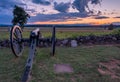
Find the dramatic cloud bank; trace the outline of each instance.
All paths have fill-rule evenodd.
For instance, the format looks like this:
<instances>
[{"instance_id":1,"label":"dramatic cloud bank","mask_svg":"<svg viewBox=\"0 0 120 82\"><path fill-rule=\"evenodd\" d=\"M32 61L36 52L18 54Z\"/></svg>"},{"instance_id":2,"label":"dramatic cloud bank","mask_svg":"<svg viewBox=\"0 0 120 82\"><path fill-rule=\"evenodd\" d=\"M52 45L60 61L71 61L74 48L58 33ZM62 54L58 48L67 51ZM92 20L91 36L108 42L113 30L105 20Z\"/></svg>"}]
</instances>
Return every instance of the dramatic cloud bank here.
<instances>
[{"instance_id":1,"label":"dramatic cloud bank","mask_svg":"<svg viewBox=\"0 0 120 82\"><path fill-rule=\"evenodd\" d=\"M112 17L118 19L120 18L119 15L115 15L115 14L119 14L117 9L116 6L114 12L112 9L109 13L110 8L109 10L102 7L103 9L100 10L100 8L97 9L96 6L99 7L101 7L103 2L108 4L109 1L115 2L112 0L108 0L108 2L104 0L0 0L0 23L11 23L12 17L13 17L12 10L13 12L13 7L16 5L23 7L31 16L29 22L36 22L55 21L64 21L78 19L86 18L91 16L92 17L95 19L103 19L112 18L109 16L113 15L115 17ZM118 0L118 1L119 3L120 1Z\"/></svg>"},{"instance_id":2,"label":"dramatic cloud bank","mask_svg":"<svg viewBox=\"0 0 120 82\"><path fill-rule=\"evenodd\" d=\"M41 5L46 6L53 6L53 8L53 9L48 8L48 10L46 10L45 7L42 7L42 10L44 10L43 12L45 13L45 9L46 11L48 11L52 10L53 11L55 10L61 13L69 13L69 8L72 8L77 10L81 13L89 11L88 12L92 11L89 9L88 3L91 2L91 4L96 4L94 5L100 4L101 0L72 0L73 1L72 3L70 2L71 0L67 0L65 0L69 2L64 2L64 1L62 2L58 1L57 3L57 0L56 1L54 0L1 0L0 5L0 11L6 10L13 9L14 5L17 5L28 9L25 10L32 10L33 14L34 13L32 8L34 7L31 7L31 5L37 8L34 8L34 12L35 11L39 8L41 9ZM53 2L53 5L52 4ZM40 6L37 6L38 5Z\"/></svg>"}]
</instances>

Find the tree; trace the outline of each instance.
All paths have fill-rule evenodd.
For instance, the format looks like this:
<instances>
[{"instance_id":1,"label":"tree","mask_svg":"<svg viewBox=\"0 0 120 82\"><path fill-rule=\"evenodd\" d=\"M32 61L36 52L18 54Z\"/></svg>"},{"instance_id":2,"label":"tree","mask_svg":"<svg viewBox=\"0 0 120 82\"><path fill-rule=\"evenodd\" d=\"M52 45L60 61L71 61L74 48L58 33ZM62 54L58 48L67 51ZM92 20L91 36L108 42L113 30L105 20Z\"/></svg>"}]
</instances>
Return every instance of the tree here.
<instances>
[{"instance_id":1,"label":"tree","mask_svg":"<svg viewBox=\"0 0 120 82\"><path fill-rule=\"evenodd\" d=\"M13 14L14 17L12 21L13 25L19 24L22 28L23 29L24 28L24 24L26 24L28 19L29 17L30 19L30 15L26 12L25 11L23 8L15 5L14 7Z\"/></svg>"},{"instance_id":2,"label":"tree","mask_svg":"<svg viewBox=\"0 0 120 82\"><path fill-rule=\"evenodd\" d=\"M110 24L109 28L108 26L108 30L113 30L114 28L113 24Z\"/></svg>"}]
</instances>

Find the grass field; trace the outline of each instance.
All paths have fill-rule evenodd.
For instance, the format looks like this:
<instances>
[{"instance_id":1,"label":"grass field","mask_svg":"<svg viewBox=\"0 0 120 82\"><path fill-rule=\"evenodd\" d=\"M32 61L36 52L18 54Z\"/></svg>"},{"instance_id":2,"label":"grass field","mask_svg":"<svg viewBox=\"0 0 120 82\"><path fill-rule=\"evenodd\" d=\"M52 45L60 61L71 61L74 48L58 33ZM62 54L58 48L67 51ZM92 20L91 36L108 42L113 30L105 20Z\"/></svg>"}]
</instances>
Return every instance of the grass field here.
<instances>
[{"instance_id":1,"label":"grass field","mask_svg":"<svg viewBox=\"0 0 120 82\"><path fill-rule=\"evenodd\" d=\"M120 59L120 48L116 46L112 46L108 45L106 46L83 46L75 48L63 47L57 47L57 49L55 57L50 57L49 52L50 52L50 48L39 48L37 49L37 53L35 58L33 67L32 72L32 77L30 82L120 82L120 79L114 79L112 78L108 75L102 75L98 72L97 68L99 63L104 61L108 61L112 59ZM13 54L9 48L0 48L0 82L20 82L21 77L24 69L25 64L28 54L28 48L26 47L23 54L24 55L19 58L15 58ZM73 69L73 73L55 73L54 70L54 65L57 64L69 64Z\"/></svg>"},{"instance_id":2,"label":"grass field","mask_svg":"<svg viewBox=\"0 0 120 82\"><path fill-rule=\"evenodd\" d=\"M99 28L94 29L96 28L84 28L86 29L80 28L57 28L56 31L56 37L60 39L63 38L75 37L80 36L85 36L93 34L94 35L99 35L97 36L102 35L109 34L113 31L103 29L102 27L101 29ZM5 39L8 39L9 37L9 35L8 28L0 28L0 40L3 39L1 40ZM44 37L51 37L52 35L52 28L40 28L41 32ZM30 31L31 31L36 28L25 28L23 33L23 37L26 38L28 38L30 33Z\"/></svg>"},{"instance_id":3,"label":"grass field","mask_svg":"<svg viewBox=\"0 0 120 82\"><path fill-rule=\"evenodd\" d=\"M120 59L120 45L115 46L115 45L95 45L91 46L80 46L75 48L65 47L57 47L55 57L51 57L49 51L50 53L50 48L37 48L37 52L35 58L32 70L32 77L30 81L31 82L120 82L120 79L115 78L111 78L111 76L109 75L101 75L98 71L99 63L101 62L105 62L109 61L113 59ZM20 82L24 69L26 61L28 55L29 49L28 47L25 47L24 52L22 57L16 58L15 57L12 52L10 48L6 48L2 47L4 48L0 48L0 82ZM102 35L111 33L113 31L110 31L102 29L57 29L57 38L76 37L80 35L86 36L87 35L91 34L98 35ZM56 64L68 64L73 68L73 72L71 73L55 73L54 66ZM7 39L9 38L9 32L6 30L8 29L0 29L0 40ZM44 37L51 37L51 29L42 29L41 27L41 31ZM31 29L25 29L23 33L24 38L28 38L30 32L33 28ZM120 70L118 71L117 71L119 75L118 75L120 78Z\"/></svg>"}]
</instances>

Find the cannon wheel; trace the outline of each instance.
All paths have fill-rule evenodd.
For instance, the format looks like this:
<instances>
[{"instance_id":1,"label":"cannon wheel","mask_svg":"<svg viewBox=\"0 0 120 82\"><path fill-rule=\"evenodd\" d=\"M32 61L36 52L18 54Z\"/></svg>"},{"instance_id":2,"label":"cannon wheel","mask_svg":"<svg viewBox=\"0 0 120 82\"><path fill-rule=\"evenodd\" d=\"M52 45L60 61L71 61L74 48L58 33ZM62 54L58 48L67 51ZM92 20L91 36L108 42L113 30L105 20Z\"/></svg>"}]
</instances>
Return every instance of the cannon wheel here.
<instances>
[{"instance_id":1,"label":"cannon wheel","mask_svg":"<svg viewBox=\"0 0 120 82\"><path fill-rule=\"evenodd\" d=\"M22 41L22 32L21 28L17 25L13 26L10 32L10 43L12 51L16 57L17 57L21 56L23 51L24 45Z\"/></svg>"},{"instance_id":2,"label":"cannon wheel","mask_svg":"<svg viewBox=\"0 0 120 82\"><path fill-rule=\"evenodd\" d=\"M55 31L55 27L53 27L52 34L52 46L51 55L54 56L55 54L55 46L56 42L55 33L56 35Z\"/></svg>"}]
</instances>

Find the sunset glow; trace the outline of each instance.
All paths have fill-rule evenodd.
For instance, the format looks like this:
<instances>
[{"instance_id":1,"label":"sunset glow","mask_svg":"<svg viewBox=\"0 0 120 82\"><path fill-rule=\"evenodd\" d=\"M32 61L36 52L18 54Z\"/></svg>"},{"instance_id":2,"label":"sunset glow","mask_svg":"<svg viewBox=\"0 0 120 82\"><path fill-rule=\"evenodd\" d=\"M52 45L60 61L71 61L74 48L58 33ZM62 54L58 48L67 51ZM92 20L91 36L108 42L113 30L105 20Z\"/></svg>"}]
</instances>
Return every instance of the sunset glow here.
<instances>
[{"instance_id":1,"label":"sunset glow","mask_svg":"<svg viewBox=\"0 0 120 82\"><path fill-rule=\"evenodd\" d=\"M53 21L55 22L50 21L40 22L35 22L31 24L88 24L97 25L106 24L110 24L117 21L118 22L120 22L120 19L116 18L100 19L94 19L90 18L86 18L82 20L83 21L79 20L75 19L77 20L74 19L74 21L70 20L72 21L67 20L65 21L57 22Z\"/></svg>"},{"instance_id":2,"label":"sunset glow","mask_svg":"<svg viewBox=\"0 0 120 82\"><path fill-rule=\"evenodd\" d=\"M116 22L120 24L120 4L119 6L120 0L17 0L19 1L11 0L2 0L0 4L0 24L11 24L11 21L13 17L12 10L13 12L14 5L17 5L24 8L26 12L28 12L29 13L31 17L28 21L28 24L91 24L95 25L106 24L116 23Z\"/></svg>"}]
</instances>

